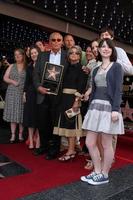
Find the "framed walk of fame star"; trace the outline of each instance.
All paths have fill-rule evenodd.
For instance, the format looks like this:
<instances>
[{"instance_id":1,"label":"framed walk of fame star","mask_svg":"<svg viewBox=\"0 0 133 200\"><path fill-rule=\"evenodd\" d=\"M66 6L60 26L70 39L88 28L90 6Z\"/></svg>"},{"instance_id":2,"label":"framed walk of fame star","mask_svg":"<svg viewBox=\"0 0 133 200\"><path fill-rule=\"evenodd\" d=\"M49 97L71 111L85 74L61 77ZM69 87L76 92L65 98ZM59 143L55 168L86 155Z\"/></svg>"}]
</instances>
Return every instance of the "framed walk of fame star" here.
<instances>
[{"instance_id":1,"label":"framed walk of fame star","mask_svg":"<svg viewBox=\"0 0 133 200\"><path fill-rule=\"evenodd\" d=\"M64 66L62 65L58 65L47 62L46 63L44 67L42 78L42 86L49 89L49 94L57 95L59 90L60 84L62 79L63 69L64 71Z\"/></svg>"}]
</instances>

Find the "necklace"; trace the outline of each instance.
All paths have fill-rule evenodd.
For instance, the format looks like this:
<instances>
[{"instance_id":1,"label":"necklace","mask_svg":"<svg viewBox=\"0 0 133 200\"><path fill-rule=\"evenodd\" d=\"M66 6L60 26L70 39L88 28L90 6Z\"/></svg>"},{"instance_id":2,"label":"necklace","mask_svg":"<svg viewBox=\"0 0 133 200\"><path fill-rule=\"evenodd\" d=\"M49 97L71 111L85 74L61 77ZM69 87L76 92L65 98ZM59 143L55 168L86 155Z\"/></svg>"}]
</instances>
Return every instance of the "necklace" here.
<instances>
[{"instance_id":1,"label":"necklace","mask_svg":"<svg viewBox=\"0 0 133 200\"><path fill-rule=\"evenodd\" d=\"M111 62L105 67L104 68L101 64L101 69L105 70L104 71L110 66Z\"/></svg>"}]
</instances>

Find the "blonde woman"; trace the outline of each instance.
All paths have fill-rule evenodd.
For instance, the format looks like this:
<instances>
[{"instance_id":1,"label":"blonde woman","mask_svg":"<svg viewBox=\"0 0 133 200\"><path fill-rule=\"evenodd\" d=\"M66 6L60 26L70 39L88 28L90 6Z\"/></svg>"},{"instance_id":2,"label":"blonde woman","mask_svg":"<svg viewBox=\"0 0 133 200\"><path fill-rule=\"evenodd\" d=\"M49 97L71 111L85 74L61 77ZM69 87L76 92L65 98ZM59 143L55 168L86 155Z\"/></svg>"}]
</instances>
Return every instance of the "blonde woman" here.
<instances>
[{"instance_id":1,"label":"blonde woman","mask_svg":"<svg viewBox=\"0 0 133 200\"><path fill-rule=\"evenodd\" d=\"M67 138L68 142L68 148L65 154L60 157L59 156L59 161L64 162L72 160L76 156L76 152L75 148L76 138L82 136L81 124L82 124L81 118L81 114L80 113L76 116L70 118L66 116L65 111L71 108L75 112L79 110L79 106L80 106L78 102L80 97L81 97L83 92L85 88L86 83L85 74L82 69L82 66L80 62L81 61L82 51L80 47L75 45L76 46L74 46L68 50L68 61L69 63L64 77L63 86L63 92L61 104L60 109L60 113L55 124L54 133L60 136L64 136Z\"/></svg>"}]
</instances>

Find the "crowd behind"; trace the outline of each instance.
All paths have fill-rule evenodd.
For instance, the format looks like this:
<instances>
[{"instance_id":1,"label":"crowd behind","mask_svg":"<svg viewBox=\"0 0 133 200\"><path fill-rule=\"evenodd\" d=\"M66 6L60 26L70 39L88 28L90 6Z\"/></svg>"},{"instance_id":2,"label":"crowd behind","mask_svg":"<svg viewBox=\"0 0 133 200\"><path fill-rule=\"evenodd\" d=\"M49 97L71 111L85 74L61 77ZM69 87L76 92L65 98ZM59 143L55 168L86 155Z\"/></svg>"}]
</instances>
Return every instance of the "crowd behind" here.
<instances>
[{"instance_id":1,"label":"crowd behind","mask_svg":"<svg viewBox=\"0 0 133 200\"><path fill-rule=\"evenodd\" d=\"M104 184L109 182L109 172L113 162L115 162L115 153L117 141L117 135L124 134L124 127L122 115L120 109L122 93L123 77L124 73L129 75L133 75L133 67L127 56L126 52L122 48L116 47L113 41L114 37L114 31L107 27L101 30L99 37L90 42L85 52L76 44L72 35L68 34L64 37L58 32L53 32L49 38L49 46L45 47L42 41L38 41L33 45L25 49L15 49L14 54L15 63L9 64L5 58L3 70L1 67L1 95L5 101L5 105L3 113L3 119L10 123L11 135L9 142L13 144L18 136L19 143L24 141L23 134L25 128L29 136L26 139L26 144L35 156L45 154L45 158L49 160L57 158L61 162L66 162L74 160L79 153L82 154L88 153L87 163L84 167L92 171L89 175L81 177L81 181L94 185ZM48 79L53 83L59 76L56 66L63 66L63 70L59 84L58 94L54 95L43 81L42 76L47 63L54 64L48 70Z\"/></svg>"}]
</instances>

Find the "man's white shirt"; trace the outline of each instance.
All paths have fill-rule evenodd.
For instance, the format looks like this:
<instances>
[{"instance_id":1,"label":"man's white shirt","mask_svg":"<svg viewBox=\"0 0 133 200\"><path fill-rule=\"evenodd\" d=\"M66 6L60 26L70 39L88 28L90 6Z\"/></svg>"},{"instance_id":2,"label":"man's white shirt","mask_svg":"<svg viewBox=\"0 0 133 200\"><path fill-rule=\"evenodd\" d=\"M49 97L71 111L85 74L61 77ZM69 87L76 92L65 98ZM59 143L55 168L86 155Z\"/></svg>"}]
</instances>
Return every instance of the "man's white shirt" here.
<instances>
[{"instance_id":1,"label":"man's white shirt","mask_svg":"<svg viewBox=\"0 0 133 200\"><path fill-rule=\"evenodd\" d=\"M133 75L133 67L126 53L122 48L116 47L115 46L117 53L117 62L120 63L123 69L125 74L132 75Z\"/></svg>"},{"instance_id":2,"label":"man's white shirt","mask_svg":"<svg viewBox=\"0 0 133 200\"><path fill-rule=\"evenodd\" d=\"M50 55L49 62L53 64L60 65L61 57L61 50L56 53L56 54L52 51L51 50Z\"/></svg>"}]
</instances>

